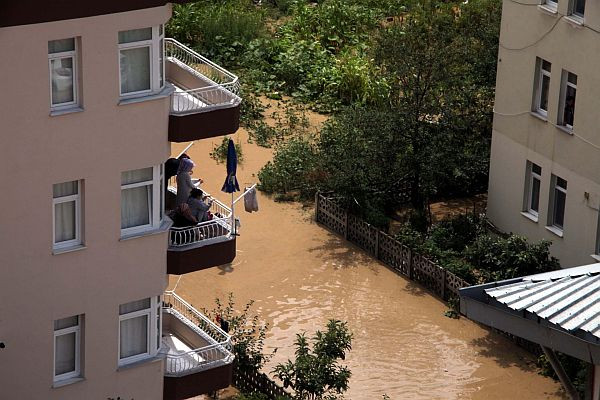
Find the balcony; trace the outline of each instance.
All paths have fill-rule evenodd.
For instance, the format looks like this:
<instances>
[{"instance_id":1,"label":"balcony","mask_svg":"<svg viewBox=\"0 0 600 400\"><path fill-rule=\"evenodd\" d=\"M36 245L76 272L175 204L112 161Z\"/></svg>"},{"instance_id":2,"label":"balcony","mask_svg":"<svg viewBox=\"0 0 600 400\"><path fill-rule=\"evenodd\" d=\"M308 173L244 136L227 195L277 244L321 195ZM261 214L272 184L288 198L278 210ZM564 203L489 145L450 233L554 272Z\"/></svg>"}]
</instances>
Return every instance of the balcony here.
<instances>
[{"instance_id":1,"label":"balcony","mask_svg":"<svg viewBox=\"0 0 600 400\"><path fill-rule=\"evenodd\" d=\"M193 226L180 228L174 227L170 228L167 258L167 274L180 275L233 262L236 255L236 238L231 225L235 223L230 207L214 198L210 211L213 215L213 219ZM168 208L173 208L176 190L173 186L168 188L166 202Z\"/></svg>"},{"instance_id":2,"label":"balcony","mask_svg":"<svg viewBox=\"0 0 600 400\"><path fill-rule=\"evenodd\" d=\"M240 88L238 77L210 61L199 54L173 39L167 38L165 42L165 68L167 81L175 86L175 91L171 97L169 124L169 142L185 142L235 133L239 127L241 97L237 96Z\"/></svg>"},{"instance_id":3,"label":"balcony","mask_svg":"<svg viewBox=\"0 0 600 400\"><path fill-rule=\"evenodd\" d=\"M161 353L165 358L163 400L180 400L212 392L229 386L232 382L232 373L234 356L231 352L232 347L230 336L179 296L172 292L165 292L163 301L162 314L162 340Z\"/></svg>"}]
</instances>

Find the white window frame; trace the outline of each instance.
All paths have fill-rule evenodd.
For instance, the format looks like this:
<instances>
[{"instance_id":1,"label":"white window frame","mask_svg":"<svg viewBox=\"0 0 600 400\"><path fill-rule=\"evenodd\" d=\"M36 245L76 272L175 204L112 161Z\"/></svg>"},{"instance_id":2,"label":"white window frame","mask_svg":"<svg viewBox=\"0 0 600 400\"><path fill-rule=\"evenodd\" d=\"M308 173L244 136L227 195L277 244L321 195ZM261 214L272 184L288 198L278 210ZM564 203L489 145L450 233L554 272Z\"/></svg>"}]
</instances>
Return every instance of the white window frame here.
<instances>
[{"instance_id":1,"label":"white window frame","mask_svg":"<svg viewBox=\"0 0 600 400\"><path fill-rule=\"evenodd\" d=\"M537 113L545 117L547 117L548 110L541 109L541 98L542 94L543 82L544 77L547 77L550 82L551 80L551 71L546 71L543 67L544 62L549 62L550 66L552 65L549 61L539 58L538 57L537 70L537 81L535 97L534 110ZM549 93L546 94L549 96Z\"/></svg>"},{"instance_id":2,"label":"white window frame","mask_svg":"<svg viewBox=\"0 0 600 400\"><path fill-rule=\"evenodd\" d=\"M59 330L54 330L53 339L54 352L53 353L53 381L56 382L81 376L81 322L82 320L81 315L77 315L77 325ZM64 374L56 375L56 340L58 336L67 335L67 334L75 333L75 370Z\"/></svg>"},{"instance_id":3,"label":"white window frame","mask_svg":"<svg viewBox=\"0 0 600 400\"><path fill-rule=\"evenodd\" d=\"M545 0L544 4L549 8L553 10L556 10L558 7L558 1L550 0Z\"/></svg>"},{"instance_id":4,"label":"white window frame","mask_svg":"<svg viewBox=\"0 0 600 400\"><path fill-rule=\"evenodd\" d=\"M52 111L72 108L78 105L78 65L77 61L78 47L78 42L77 38L73 38L74 42L74 51L69 51L57 53L48 53L49 82L50 103ZM52 61L56 59L72 58L73 72L73 102L53 104L52 99Z\"/></svg>"},{"instance_id":5,"label":"white window frame","mask_svg":"<svg viewBox=\"0 0 600 400\"><path fill-rule=\"evenodd\" d=\"M526 199L526 212L536 217L540 216L539 215L539 209L541 189L541 174L536 173L533 168L535 164L537 166L541 169L540 166L530 161L527 162L527 167L528 183ZM540 189L538 193L538 211L531 208L532 197L533 195L534 180L537 180L539 183Z\"/></svg>"},{"instance_id":6,"label":"white window frame","mask_svg":"<svg viewBox=\"0 0 600 400\"><path fill-rule=\"evenodd\" d=\"M81 214L81 181L77 179L77 194L73 195L64 196L56 198L53 195L52 210L52 219L53 223L52 227L53 243L53 249L63 249L76 246L82 244L81 225L82 227ZM71 202L75 201L75 238L71 240L56 243L56 205L62 203ZM65 181L60 183L66 183Z\"/></svg>"},{"instance_id":7,"label":"white window frame","mask_svg":"<svg viewBox=\"0 0 600 400\"><path fill-rule=\"evenodd\" d=\"M566 206L567 188L564 188L558 185L558 179L561 179L568 183L566 179L560 178L559 176L552 174L551 181L551 194L550 215L551 219L549 225L553 228L562 232L564 229L564 222L566 215ZM559 191L565 195L565 202L563 212L563 226L556 225L556 191Z\"/></svg>"},{"instance_id":8,"label":"white window frame","mask_svg":"<svg viewBox=\"0 0 600 400\"><path fill-rule=\"evenodd\" d=\"M161 296L154 296L150 298L150 305L148 308L121 315L119 315L119 322L118 330L119 334L118 341L118 365L121 366L143 360L147 358L156 356L160 347L160 341L155 334L158 332L162 335L162 317ZM121 351L121 322L130 319L141 317L142 316L147 316L146 352L128 357L122 358L120 357ZM152 346L154 342L156 346ZM147 299L139 299L143 300Z\"/></svg>"},{"instance_id":9,"label":"white window frame","mask_svg":"<svg viewBox=\"0 0 600 400\"><path fill-rule=\"evenodd\" d=\"M118 44L119 88L119 94L121 98L137 97L154 94L159 91L164 87L165 83L164 56L164 26L162 25L152 27L152 38L148 40ZM145 47L149 48L150 83L150 89L140 91L123 93L121 90L121 51ZM160 80L160 73L162 69L162 86Z\"/></svg>"},{"instance_id":10,"label":"white window frame","mask_svg":"<svg viewBox=\"0 0 600 400\"><path fill-rule=\"evenodd\" d=\"M562 77L562 92L560 104L559 120L559 124L569 130L573 130L573 125L567 124L565 120L564 115L566 104L568 88L573 88L575 91L575 103L574 107L576 106L577 98L577 84L569 82L569 74L574 75L578 79L578 75L565 70L563 70ZM573 123L574 125L574 114L573 116Z\"/></svg>"},{"instance_id":11,"label":"white window frame","mask_svg":"<svg viewBox=\"0 0 600 400\"><path fill-rule=\"evenodd\" d=\"M130 189L143 186L148 186L152 185L152 189L148 191L148 196L147 200L151 206L149 209L149 224L136 226L127 228L121 228L121 235L123 236L150 231L159 228L164 218L164 210L160 210L161 204L164 209L164 191L161 187L161 183L163 182L164 168L163 164L152 167L153 171L153 179L151 180L128 184L121 184L121 192L126 189Z\"/></svg>"}]
</instances>

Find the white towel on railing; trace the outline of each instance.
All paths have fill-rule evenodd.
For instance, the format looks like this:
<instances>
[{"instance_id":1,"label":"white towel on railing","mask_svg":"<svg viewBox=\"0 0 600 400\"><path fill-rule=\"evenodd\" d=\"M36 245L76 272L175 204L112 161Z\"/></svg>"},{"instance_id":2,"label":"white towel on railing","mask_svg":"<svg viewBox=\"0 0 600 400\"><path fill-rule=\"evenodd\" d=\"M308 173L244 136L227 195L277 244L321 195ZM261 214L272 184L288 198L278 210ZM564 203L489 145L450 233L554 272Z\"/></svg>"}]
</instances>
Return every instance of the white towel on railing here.
<instances>
[{"instance_id":1,"label":"white towel on railing","mask_svg":"<svg viewBox=\"0 0 600 400\"><path fill-rule=\"evenodd\" d=\"M245 188L245 191L247 191L246 195L244 197L244 203L245 211L251 213L251 212L255 212L259 210L256 188Z\"/></svg>"}]
</instances>

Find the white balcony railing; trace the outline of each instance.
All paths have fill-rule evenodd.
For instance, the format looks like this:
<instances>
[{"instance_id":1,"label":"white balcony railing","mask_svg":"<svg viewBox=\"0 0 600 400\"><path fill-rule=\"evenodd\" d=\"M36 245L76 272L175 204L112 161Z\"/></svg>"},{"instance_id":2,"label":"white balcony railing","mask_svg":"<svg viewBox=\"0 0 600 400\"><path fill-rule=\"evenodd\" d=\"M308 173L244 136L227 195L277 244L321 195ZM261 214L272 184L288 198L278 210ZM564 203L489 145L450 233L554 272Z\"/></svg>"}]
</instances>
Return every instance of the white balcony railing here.
<instances>
[{"instance_id":1,"label":"white balcony railing","mask_svg":"<svg viewBox=\"0 0 600 400\"><path fill-rule=\"evenodd\" d=\"M239 95L240 85L238 77L172 38L165 38L165 54L166 60L195 78L197 88L189 84L183 85L173 82L176 86L176 90L171 97L171 113L176 114L186 114L236 106L242 101Z\"/></svg>"},{"instance_id":2,"label":"white balcony railing","mask_svg":"<svg viewBox=\"0 0 600 400\"><path fill-rule=\"evenodd\" d=\"M172 249L181 249L187 246L194 245L198 247L223 241L230 238L232 231L232 209L217 199L213 199L210 210L213 216L212 220L203 222L193 226L185 227L174 227L170 228L169 237L169 247ZM168 189L176 194L176 188L171 186Z\"/></svg>"},{"instance_id":3,"label":"white balcony railing","mask_svg":"<svg viewBox=\"0 0 600 400\"><path fill-rule=\"evenodd\" d=\"M188 328L194 331L207 345L202 347L183 352L174 352L170 350L162 350L165 357L165 376L178 377L233 363L234 356L231 352L232 348L231 337L214 323L184 300L173 292L169 291L164 293L162 313L168 313L175 317L179 323L185 324Z\"/></svg>"}]
</instances>

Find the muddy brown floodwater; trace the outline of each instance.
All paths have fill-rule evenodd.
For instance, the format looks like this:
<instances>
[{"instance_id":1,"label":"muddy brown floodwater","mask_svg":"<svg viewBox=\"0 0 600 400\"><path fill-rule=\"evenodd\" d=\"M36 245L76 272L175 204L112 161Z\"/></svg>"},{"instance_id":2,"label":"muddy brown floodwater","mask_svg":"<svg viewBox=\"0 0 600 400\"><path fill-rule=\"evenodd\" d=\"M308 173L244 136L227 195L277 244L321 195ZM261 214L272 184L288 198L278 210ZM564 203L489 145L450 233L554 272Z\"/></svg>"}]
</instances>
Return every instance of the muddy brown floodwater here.
<instances>
[{"instance_id":1,"label":"muddy brown floodwater","mask_svg":"<svg viewBox=\"0 0 600 400\"><path fill-rule=\"evenodd\" d=\"M346 361L353 374L346 399L381 399L385 393L392 399L546 399L563 398L558 383L537 374L533 358L506 339L464 318L456 320L445 317L446 306L419 286L399 276L352 245L312 222L313 210L294 203L277 203L261 193L259 197L260 212L251 214L239 211L242 225L237 244L238 252L233 264L170 278L169 289L177 285L176 292L198 308L212 308L215 297L224 298L230 292L234 292L238 306L253 298L256 302L254 308L264 320L272 324L265 346L279 350L264 371L270 373L274 365L293 356L295 334L305 331L311 335L331 318L346 320L354 336L352 349ZM214 162L208 155L220 138L198 141L188 153L197 163L193 176L205 179L203 188L221 200L231 199L219 190L225 178L225 167ZM257 182L255 174L271 157L271 150L247 144L246 132L242 129L234 136L242 142L244 163L238 170L238 181L243 185ZM172 150L176 155L186 144L176 144Z\"/></svg>"}]
</instances>

